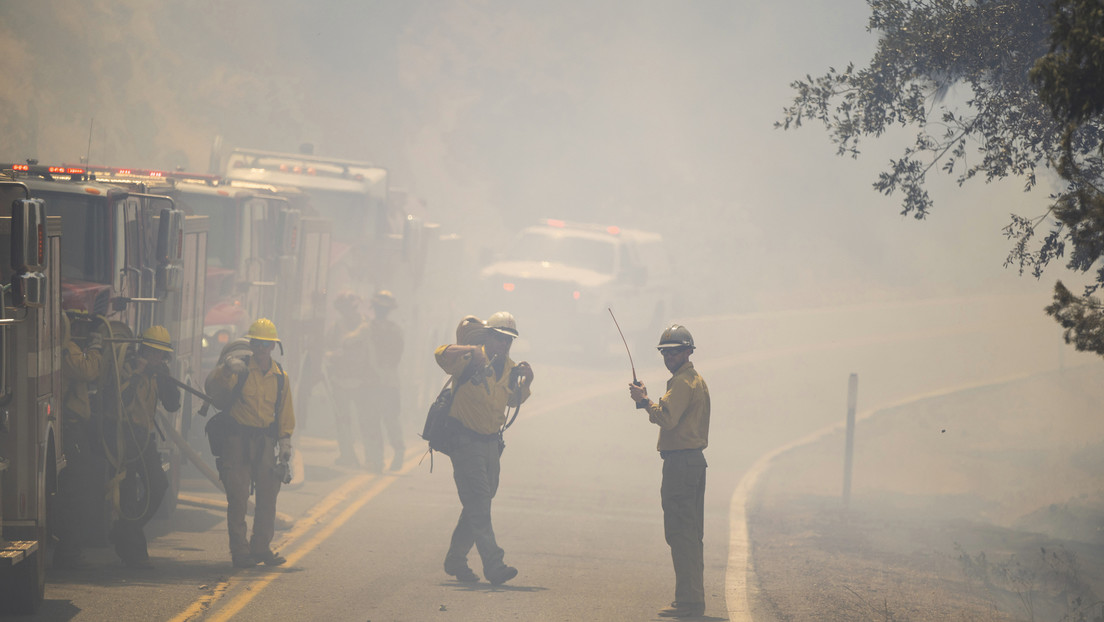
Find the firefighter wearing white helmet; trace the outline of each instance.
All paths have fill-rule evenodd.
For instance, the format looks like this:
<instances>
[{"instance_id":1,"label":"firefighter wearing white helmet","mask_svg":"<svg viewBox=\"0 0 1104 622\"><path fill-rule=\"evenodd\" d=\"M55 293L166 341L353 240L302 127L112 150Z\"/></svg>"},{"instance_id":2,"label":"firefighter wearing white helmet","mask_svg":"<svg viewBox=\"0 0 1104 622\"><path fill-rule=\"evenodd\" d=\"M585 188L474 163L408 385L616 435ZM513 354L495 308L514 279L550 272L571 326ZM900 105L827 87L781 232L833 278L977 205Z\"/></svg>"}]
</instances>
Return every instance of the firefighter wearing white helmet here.
<instances>
[{"instance_id":1,"label":"firefighter wearing white helmet","mask_svg":"<svg viewBox=\"0 0 1104 622\"><path fill-rule=\"evenodd\" d=\"M130 352L124 361L120 375L120 388L124 447L117 448L125 466L125 476L119 484L119 518L114 522L110 535L115 550L126 566L151 569L144 528L158 509L168 486L157 444L155 429L155 414L159 402L170 413L181 407L181 391L172 381L167 363L173 351L169 332L164 326L151 326L142 333L138 349Z\"/></svg>"},{"instance_id":2,"label":"firefighter wearing white helmet","mask_svg":"<svg viewBox=\"0 0 1104 622\"><path fill-rule=\"evenodd\" d=\"M280 341L275 325L268 318L260 318L251 325L245 337L248 341L248 350L235 347L209 375L206 386L211 397L222 396L223 412L229 414L230 422L220 435L221 446L217 464L227 497L227 520L232 562L235 567L250 567L260 563L272 566L284 564L287 560L270 548L274 534L277 496L282 483L289 481L286 476L292 449L290 440L295 424L290 380L280 364L272 358L273 349ZM251 486L256 492L252 538L247 538L246 512Z\"/></svg>"},{"instance_id":3,"label":"firefighter wearing white helmet","mask_svg":"<svg viewBox=\"0 0 1104 622\"><path fill-rule=\"evenodd\" d=\"M516 338L519 336L516 325L515 319L511 313L504 311L500 311L493 314L486 320L485 325L494 331L512 338Z\"/></svg>"},{"instance_id":4,"label":"firefighter wearing white helmet","mask_svg":"<svg viewBox=\"0 0 1104 622\"><path fill-rule=\"evenodd\" d=\"M444 562L444 571L462 582L475 583L480 579L469 566L467 556L474 545L481 559L484 577L493 584L500 584L515 577L519 571L504 563L504 550L497 545L491 518L491 503L497 491L500 476L501 436L508 406L519 405L529 397L534 373L527 362L514 363L509 357L509 350L517 331L513 315L500 311L484 322L473 316L464 317L457 329L457 344L439 346L435 353L438 364L451 378L454 397L448 414L461 423L448 452L454 471L454 479L463 508L452 536Z\"/></svg>"},{"instance_id":5,"label":"firefighter wearing white helmet","mask_svg":"<svg viewBox=\"0 0 1104 622\"><path fill-rule=\"evenodd\" d=\"M695 346L692 335L685 326L674 324L664 331L657 346L672 377L668 380L666 393L656 402L652 402L643 383L629 384L630 396L637 405L648 412L650 422L660 427L657 447L663 460L661 495L666 541L670 546L676 579L675 598L670 607L659 612L660 617L695 617L704 615L705 605L703 575L704 496L707 464L702 452L708 444L708 432L710 416L710 398L707 385L689 360Z\"/></svg>"}]
</instances>

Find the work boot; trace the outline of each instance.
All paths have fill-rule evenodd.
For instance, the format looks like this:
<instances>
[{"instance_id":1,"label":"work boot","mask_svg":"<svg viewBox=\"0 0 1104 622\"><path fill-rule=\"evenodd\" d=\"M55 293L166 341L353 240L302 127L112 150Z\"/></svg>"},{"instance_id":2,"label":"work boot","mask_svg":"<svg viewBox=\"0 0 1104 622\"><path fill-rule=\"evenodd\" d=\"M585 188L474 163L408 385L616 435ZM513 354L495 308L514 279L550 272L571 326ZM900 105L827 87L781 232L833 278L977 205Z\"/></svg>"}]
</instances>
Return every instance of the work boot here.
<instances>
[{"instance_id":1,"label":"work boot","mask_svg":"<svg viewBox=\"0 0 1104 622\"><path fill-rule=\"evenodd\" d=\"M671 607L662 610L658 612L658 616L662 617L677 618L683 618L700 617L704 615L705 609L705 603L677 602L671 602Z\"/></svg>"},{"instance_id":2,"label":"work boot","mask_svg":"<svg viewBox=\"0 0 1104 622\"><path fill-rule=\"evenodd\" d=\"M479 579L472 569L466 565L453 567L446 565L445 570L446 574L450 575L456 578L457 581L464 583L477 583Z\"/></svg>"},{"instance_id":3,"label":"work boot","mask_svg":"<svg viewBox=\"0 0 1104 622\"><path fill-rule=\"evenodd\" d=\"M260 562L251 556L236 556L238 555L232 557L232 563L235 568L249 568L254 567Z\"/></svg>"},{"instance_id":4,"label":"work boot","mask_svg":"<svg viewBox=\"0 0 1104 622\"><path fill-rule=\"evenodd\" d=\"M392 461L388 469L393 472L401 470L403 463L403 452L397 451L394 456Z\"/></svg>"},{"instance_id":5,"label":"work boot","mask_svg":"<svg viewBox=\"0 0 1104 622\"><path fill-rule=\"evenodd\" d=\"M499 585L517 576L518 572L516 568L505 565L502 566L490 571L485 571L485 575L489 582L494 585Z\"/></svg>"},{"instance_id":6,"label":"work boot","mask_svg":"<svg viewBox=\"0 0 1104 622\"><path fill-rule=\"evenodd\" d=\"M277 553L270 550L264 553L256 554L252 556L256 562L265 564L267 566L279 566L285 564L287 559Z\"/></svg>"}]
</instances>

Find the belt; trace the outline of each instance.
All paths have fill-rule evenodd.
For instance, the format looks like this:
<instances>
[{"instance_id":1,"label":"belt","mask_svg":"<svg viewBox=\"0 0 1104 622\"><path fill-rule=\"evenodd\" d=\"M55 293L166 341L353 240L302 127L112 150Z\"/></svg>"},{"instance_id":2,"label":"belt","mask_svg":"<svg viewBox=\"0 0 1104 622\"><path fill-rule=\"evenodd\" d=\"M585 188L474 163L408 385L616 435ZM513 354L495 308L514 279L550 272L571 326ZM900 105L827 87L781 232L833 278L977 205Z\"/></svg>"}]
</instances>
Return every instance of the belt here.
<instances>
[{"instance_id":1,"label":"belt","mask_svg":"<svg viewBox=\"0 0 1104 622\"><path fill-rule=\"evenodd\" d=\"M667 450L660 450L660 455L662 459L667 459L665 458L671 457L677 454L691 452L702 452L704 448L691 448L687 449Z\"/></svg>"},{"instance_id":2,"label":"belt","mask_svg":"<svg viewBox=\"0 0 1104 622\"><path fill-rule=\"evenodd\" d=\"M496 440L500 437L498 433L484 434L473 431L465 426L461 425L459 429L461 435L474 440Z\"/></svg>"}]
</instances>

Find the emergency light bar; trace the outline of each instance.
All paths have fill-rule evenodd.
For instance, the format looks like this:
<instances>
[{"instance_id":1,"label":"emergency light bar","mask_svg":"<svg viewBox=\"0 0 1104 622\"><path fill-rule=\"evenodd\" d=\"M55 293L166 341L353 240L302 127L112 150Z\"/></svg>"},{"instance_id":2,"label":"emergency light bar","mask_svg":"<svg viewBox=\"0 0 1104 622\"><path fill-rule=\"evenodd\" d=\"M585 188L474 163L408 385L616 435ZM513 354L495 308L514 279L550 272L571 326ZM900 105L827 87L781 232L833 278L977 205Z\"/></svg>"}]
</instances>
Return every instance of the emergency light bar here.
<instances>
[{"instance_id":1,"label":"emergency light bar","mask_svg":"<svg viewBox=\"0 0 1104 622\"><path fill-rule=\"evenodd\" d=\"M603 228L599 225L575 223L569 223L560 219L545 219L545 225L550 227L559 228L570 228L597 231L603 231L608 234L613 236L617 236L621 234L621 228L615 225L610 225Z\"/></svg>"},{"instance_id":2,"label":"emergency light bar","mask_svg":"<svg viewBox=\"0 0 1104 622\"><path fill-rule=\"evenodd\" d=\"M16 172L38 175L68 175L72 177L83 177L87 172L85 168L71 165L55 166L48 166L33 164L0 164L0 170L9 170Z\"/></svg>"},{"instance_id":3,"label":"emergency light bar","mask_svg":"<svg viewBox=\"0 0 1104 622\"><path fill-rule=\"evenodd\" d=\"M147 169L142 169L122 167L92 166L86 166L87 172L106 175L133 178L171 179L204 181L212 185L218 185L222 178L216 175Z\"/></svg>"}]
</instances>

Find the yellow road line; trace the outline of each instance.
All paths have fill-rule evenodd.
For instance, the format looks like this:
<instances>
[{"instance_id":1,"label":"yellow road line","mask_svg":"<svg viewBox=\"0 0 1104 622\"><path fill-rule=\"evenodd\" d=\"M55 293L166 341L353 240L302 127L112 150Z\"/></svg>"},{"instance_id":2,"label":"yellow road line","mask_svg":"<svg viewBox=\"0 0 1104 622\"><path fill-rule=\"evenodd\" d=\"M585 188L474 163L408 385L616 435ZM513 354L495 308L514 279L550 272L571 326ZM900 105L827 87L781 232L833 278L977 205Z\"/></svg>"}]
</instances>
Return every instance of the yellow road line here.
<instances>
[{"instance_id":1,"label":"yellow road line","mask_svg":"<svg viewBox=\"0 0 1104 622\"><path fill-rule=\"evenodd\" d=\"M294 527L279 540L277 548L286 548L292 546L311 529L315 527L340 504L357 494L357 499L330 521L316 534L286 556L289 564L293 564L317 547L370 500L396 481L396 477L384 477L373 474L361 474L344 483L311 508L304 517L296 521ZM266 587L283 573L276 572L259 578L248 575L232 577L217 584L212 593L198 599L176 617L172 618L171 622L187 622L206 612L233 587L248 585L249 590L240 594L224 607L213 614L212 620L228 620L245 606ZM404 455L405 467L395 474L405 474L419 465L414 459L421 453L421 449L413 449ZM374 480L374 484L361 494L360 489Z\"/></svg>"}]
</instances>

